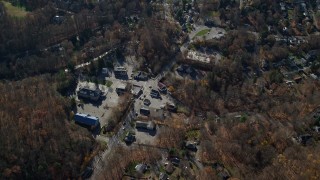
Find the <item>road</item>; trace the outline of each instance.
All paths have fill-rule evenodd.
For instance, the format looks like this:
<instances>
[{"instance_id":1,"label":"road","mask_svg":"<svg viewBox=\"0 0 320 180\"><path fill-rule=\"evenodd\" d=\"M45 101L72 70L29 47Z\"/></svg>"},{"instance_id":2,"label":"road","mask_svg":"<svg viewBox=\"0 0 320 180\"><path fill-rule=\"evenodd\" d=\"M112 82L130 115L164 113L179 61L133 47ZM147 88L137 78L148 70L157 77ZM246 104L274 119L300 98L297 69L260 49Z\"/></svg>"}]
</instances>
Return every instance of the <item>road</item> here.
<instances>
[{"instance_id":1,"label":"road","mask_svg":"<svg viewBox=\"0 0 320 180\"><path fill-rule=\"evenodd\" d=\"M108 144L108 148L103 152L96 156L93 161L93 165L94 171L90 179L94 180L98 178L102 171L104 166L105 166L105 163L108 163L108 155L112 153L115 149L116 146L120 146L122 143L121 144L122 139L119 139L124 136L122 135L126 132L131 129L132 129L131 124L130 126L131 122L135 117L135 113L134 109L130 106L130 111L124 119L123 123L125 124L124 127L125 128L121 127L118 132L109 139ZM153 79L151 79L145 83L144 84L144 88L146 91L141 96L149 94L150 91L148 86L152 84L153 87L157 85L160 80L171 70L174 65L176 61L174 59L173 61L163 68L163 72L159 74ZM95 58L90 62L88 63L84 63L76 66L76 69L84 67L97 60L107 55L111 50ZM133 82L133 80L129 80L129 82ZM138 99L135 100L138 101Z\"/></svg>"},{"instance_id":2,"label":"road","mask_svg":"<svg viewBox=\"0 0 320 180\"><path fill-rule=\"evenodd\" d=\"M108 162L108 155L109 155L114 151L116 146L120 146L122 140L120 139L126 131L127 129L128 131L131 127L130 124L135 115L134 116L134 112L131 108L128 114L123 122L125 122L125 129L121 128L118 132L109 139L108 144L108 148L104 151L96 156L93 161L93 165L94 171L90 179L94 180L97 179L102 172L106 162L107 164Z\"/></svg>"}]
</instances>

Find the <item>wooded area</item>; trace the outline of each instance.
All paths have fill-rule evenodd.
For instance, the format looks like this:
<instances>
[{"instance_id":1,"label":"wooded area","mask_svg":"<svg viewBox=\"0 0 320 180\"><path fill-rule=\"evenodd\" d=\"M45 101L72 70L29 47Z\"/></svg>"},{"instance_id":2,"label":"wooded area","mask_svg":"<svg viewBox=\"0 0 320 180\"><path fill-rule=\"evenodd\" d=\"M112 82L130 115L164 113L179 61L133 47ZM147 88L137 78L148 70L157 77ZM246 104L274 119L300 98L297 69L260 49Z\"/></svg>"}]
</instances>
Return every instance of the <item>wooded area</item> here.
<instances>
[{"instance_id":1,"label":"wooded area","mask_svg":"<svg viewBox=\"0 0 320 180\"><path fill-rule=\"evenodd\" d=\"M84 129L79 129L75 124L68 120L67 114L70 108L69 102L62 98L52 86L55 82L54 78L48 75L35 78L29 78L21 81L0 83L0 150L0 178L21 179L62 179L78 177L84 158L92 153L94 141L89 133Z\"/></svg>"}]
</instances>

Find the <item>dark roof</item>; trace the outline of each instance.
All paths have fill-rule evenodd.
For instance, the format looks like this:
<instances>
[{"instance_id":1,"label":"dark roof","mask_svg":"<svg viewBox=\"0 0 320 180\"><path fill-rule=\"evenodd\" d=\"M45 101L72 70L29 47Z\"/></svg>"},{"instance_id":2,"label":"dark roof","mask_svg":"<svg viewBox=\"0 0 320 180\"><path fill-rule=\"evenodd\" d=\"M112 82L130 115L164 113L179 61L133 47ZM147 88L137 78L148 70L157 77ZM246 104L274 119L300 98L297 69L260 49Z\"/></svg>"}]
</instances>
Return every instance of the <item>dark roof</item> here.
<instances>
[{"instance_id":1,"label":"dark roof","mask_svg":"<svg viewBox=\"0 0 320 180\"><path fill-rule=\"evenodd\" d=\"M79 96L84 98L88 98L94 100L95 100L99 99L102 93L101 90L97 89L96 90L92 90L88 88L80 88L78 92L77 91L78 95Z\"/></svg>"},{"instance_id":2,"label":"dark roof","mask_svg":"<svg viewBox=\"0 0 320 180\"><path fill-rule=\"evenodd\" d=\"M134 79L141 80L147 80L148 78L148 77L147 73L140 71L138 71L138 72L134 74Z\"/></svg>"}]
</instances>

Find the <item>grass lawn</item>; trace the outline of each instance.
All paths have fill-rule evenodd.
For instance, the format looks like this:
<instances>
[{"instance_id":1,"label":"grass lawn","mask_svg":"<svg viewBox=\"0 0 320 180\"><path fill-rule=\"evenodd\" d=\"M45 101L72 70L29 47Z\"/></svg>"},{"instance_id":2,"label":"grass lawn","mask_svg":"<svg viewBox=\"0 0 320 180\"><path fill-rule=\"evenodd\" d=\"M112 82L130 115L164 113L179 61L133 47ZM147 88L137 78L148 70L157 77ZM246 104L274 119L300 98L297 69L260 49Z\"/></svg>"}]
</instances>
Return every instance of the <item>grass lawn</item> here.
<instances>
[{"instance_id":1,"label":"grass lawn","mask_svg":"<svg viewBox=\"0 0 320 180\"><path fill-rule=\"evenodd\" d=\"M206 35L209 31L210 33L210 29L205 29L200 31L195 35L198 36L203 36Z\"/></svg>"},{"instance_id":2,"label":"grass lawn","mask_svg":"<svg viewBox=\"0 0 320 180\"><path fill-rule=\"evenodd\" d=\"M110 86L114 83L112 81L106 80L106 86L108 87L112 87Z\"/></svg>"},{"instance_id":3,"label":"grass lawn","mask_svg":"<svg viewBox=\"0 0 320 180\"><path fill-rule=\"evenodd\" d=\"M9 15L15 17L22 18L26 16L28 12L26 11L24 7L18 7L14 6L9 2L5 2L7 1L0 0L4 5L8 14Z\"/></svg>"}]
</instances>

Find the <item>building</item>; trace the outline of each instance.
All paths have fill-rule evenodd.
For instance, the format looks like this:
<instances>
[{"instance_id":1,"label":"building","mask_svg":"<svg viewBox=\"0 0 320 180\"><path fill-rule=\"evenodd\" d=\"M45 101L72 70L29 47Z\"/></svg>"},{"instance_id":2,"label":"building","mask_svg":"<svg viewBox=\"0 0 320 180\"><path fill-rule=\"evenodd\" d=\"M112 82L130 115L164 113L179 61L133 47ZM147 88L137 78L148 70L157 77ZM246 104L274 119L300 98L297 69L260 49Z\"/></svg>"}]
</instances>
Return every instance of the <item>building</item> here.
<instances>
[{"instance_id":1,"label":"building","mask_svg":"<svg viewBox=\"0 0 320 180\"><path fill-rule=\"evenodd\" d=\"M101 74L103 75L101 76L108 77L110 76L110 72L109 72L108 68L102 68Z\"/></svg>"},{"instance_id":2,"label":"building","mask_svg":"<svg viewBox=\"0 0 320 180\"><path fill-rule=\"evenodd\" d=\"M100 122L99 123L99 118L92 116L88 114L77 113L74 115L74 119L76 123L82 124L87 126L94 127L98 126Z\"/></svg>"},{"instance_id":3,"label":"building","mask_svg":"<svg viewBox=\"0 0 320 180\"><path fill-rule=\"evenodd\" d=\"M127 84L122 83L120 84L116 87L116 91L118 95L120 95L124 94L127 90Z\"/></svg>"},{"instance_id":4,"label":"building","mask_svg":"<svg viewBox=\"0 0 320 180\"><path fill-rule=\"evenodd\" d=\"M175 104L171 103L167 103L166 106L168 111L175 112L177 111L177 106L176 108Z\"/></svg>"},{"instance_id":5,"label":"building","mask_svg":"<svg viewBox=\"0 0 320 180\"><path fill-rule=\"evenodd\" d=\"M94 90L87 88L80 88L77 93L78 97L81 98L92 100L94 101L98 101L100 98L102 94L101 90L99 89Z\"/></svg>"},{"instance_id":6,"label":"building","mask_svg":"<svg viewBox=\"0 0 320 180\"><path fill-rule=\"evenodd\" d=\"M129 133L128 133L124 139L125 143L129 144L134 142L135 140L135 136L133 134Z\"/></svg>"},{"instance_id":7,"label":"building","mask_svg":"<svg viewBox=\"0 0 320 180\"><path fill-rule=\"evenodd\" d=\"M133 97L137 98L143 93L142 88L142 87L137 85L133 85L131 91L131 93L135 96Z\"/></svg>"},{"instance_id":8,"label":"building","mask_svg":"<svg viewBox=\"0 0 320 180\"><path fill-rule=\"evenodd\" d=\"M163 94L167 93L167 90L166 85L160 82L158 84L158 89L160 93L165 93Z\"/></svg>"},{"instance_id":9,"label":"building","mask_svg":"<svg viewBox=\"0 0 320 180\"><path fill-rule=\"evenodd\" d=\"M189 75L194 78L195 77L197 76L197 71L192 67L188 65L180 65L176 70L181 76L185 75Z\"/></svg>"},{"instance_id":10,"label":"building","mask_svg":"<svg viewBox=\"0 0 320 180\"><path fill-rule=\"evenodd\" d=\"M196 61L203 63L205 63L209 64L211 61L209 56L205 54L193 51L189 51L186 58L191 60Z\"/></svg>"},{"instance_id":11,"label":"building","mask_svg":"<svg viewBox=\"0 0 320 180\"><path fill-rule=\"evenodd\" d=\"M121 79L125 77L127 77L127 71L125 67L119 66L114 68L114 73L116 78L121 78Z\"/></svg>"},{"instance_id":12,"label":"building","mask_svg":"<svg viewBox=\"0 0 320 180\"><path fill-rule=\"evenodd\" d=\"M140 121L136 121L136 127L137 129L141 128L139 129L144 129L152 131L156 129L156 124L152 121L146 122Z\"/></svg>"},{"instance_id":13,"label":"building","mask_svg":"<svg viewBox=\"0 0 320 180\"><path fill-rule=\"evenodd\" d=\"M140 114L147 116L150 115L150 109L145 107L141 107L140 112Z\"/></svg>"},{"instance_id":14,"label":"building","mask_svg":"<svg viewBox=\"0 0 320 180\"><path fill-rule=\"evenodd\" d=\"M197 151L197 146L195 142L187 141L185 145L185 148L192 151Z\"/></svg>"},{"instance_id":15,"label":"building","mask_svg":"<svg viewBox=\"0 0 320 180\"><path fill-rule=\"evenodd\" d=\"M138 81L147 81L148 80L148 76L147 73L141 71L137 71L139 72L135 73L133 78Z\"/></svg>"}]
</instances>

